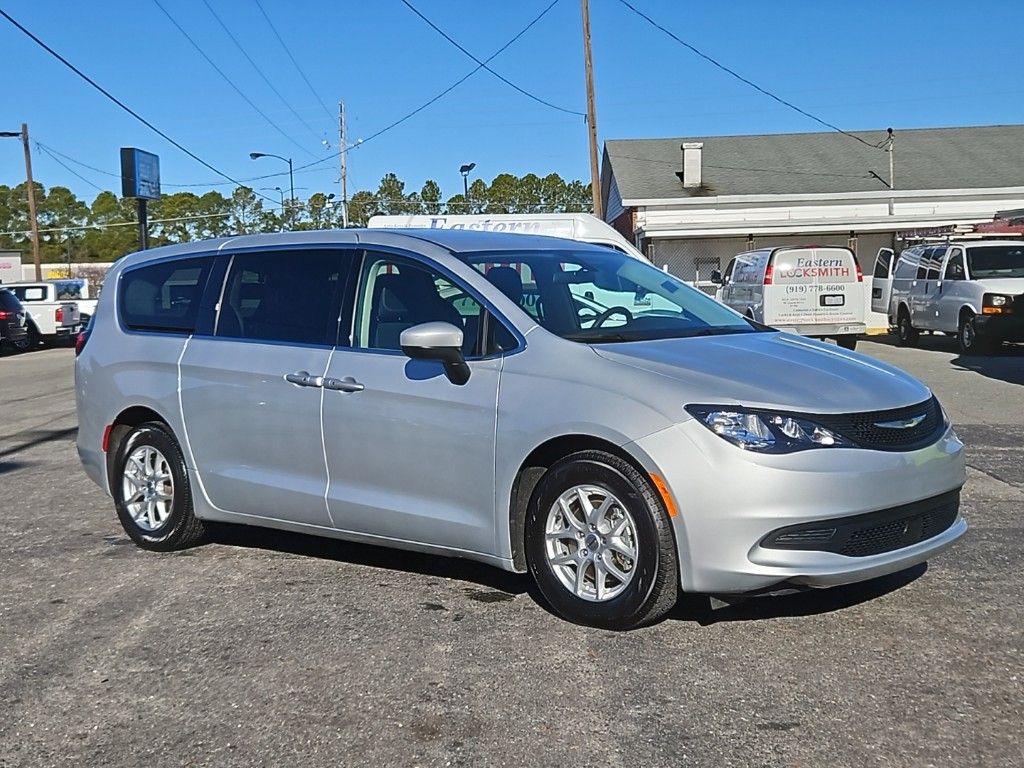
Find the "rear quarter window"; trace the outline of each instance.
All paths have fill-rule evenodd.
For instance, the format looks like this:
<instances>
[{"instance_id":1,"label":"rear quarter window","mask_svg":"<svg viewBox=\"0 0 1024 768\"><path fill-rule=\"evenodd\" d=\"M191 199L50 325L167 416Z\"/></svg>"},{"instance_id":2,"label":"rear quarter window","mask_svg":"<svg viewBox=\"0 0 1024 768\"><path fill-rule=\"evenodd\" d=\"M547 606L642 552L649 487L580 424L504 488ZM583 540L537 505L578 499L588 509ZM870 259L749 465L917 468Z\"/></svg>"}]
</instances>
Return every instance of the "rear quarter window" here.
<instances>
[{"instance_id":1,"label":"rear quarter window","mask_svg":"<svg viewBox=\"0 0 1024 768\"><path fill-rule=\"evenodd\" d=\"M120 314L123 323L128 329L165 332L190 333L194 331L202 294L213 263L212 258L196 258L157 263L129 270L122 275L120 282Z\"/></svg>"}]
</instances>

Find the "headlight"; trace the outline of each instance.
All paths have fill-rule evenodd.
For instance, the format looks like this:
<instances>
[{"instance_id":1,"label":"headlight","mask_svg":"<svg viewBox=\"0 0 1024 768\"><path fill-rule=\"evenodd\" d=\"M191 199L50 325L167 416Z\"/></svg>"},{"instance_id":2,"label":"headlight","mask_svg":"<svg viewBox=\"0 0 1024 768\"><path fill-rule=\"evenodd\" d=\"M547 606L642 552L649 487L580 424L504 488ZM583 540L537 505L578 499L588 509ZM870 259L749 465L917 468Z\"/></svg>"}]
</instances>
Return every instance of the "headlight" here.
<instances>
[{"instance_id":1,"label":"headlight","mask_svg":"<svg viewBox=\"0 0 1024 768\"><path fill-rule=\"evenodd\" d=\"M983 301L982 314L1000 314L1013 312L1012 305L1014 300L1012 296L997 294L984 294Z\"/></svg>"},{"instance_id":2,"label":"headlight","mask_svg":"<svg viewBox=\"0 0 1024 768\"><path fill-rule=\"evenodd\" d=\"M708 406L690 405L685 409L702 424L720 437L744 449L765 453L786 453L813 448L844 447L856 447L854 443L834 432L801 416L782 413L742 409L726 406Z\"/></svg>"}]
</instances>

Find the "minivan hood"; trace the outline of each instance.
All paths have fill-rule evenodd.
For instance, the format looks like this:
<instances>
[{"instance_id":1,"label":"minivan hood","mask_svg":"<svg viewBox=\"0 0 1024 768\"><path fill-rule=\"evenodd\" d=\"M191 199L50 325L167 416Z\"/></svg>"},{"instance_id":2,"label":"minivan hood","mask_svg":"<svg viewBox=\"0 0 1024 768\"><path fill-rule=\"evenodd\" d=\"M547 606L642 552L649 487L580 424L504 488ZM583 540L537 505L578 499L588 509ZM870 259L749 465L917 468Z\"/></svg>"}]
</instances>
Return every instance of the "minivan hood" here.
<instances>
[{"instance_id":1,"label":"minivan hood","mask_svg":"<svg viewBox=\"0 0 1024 768\"><path fill-rule=\"evenodd\" d=\"M1024 293L1024 278L984 278L974 281L988 293L997 293L1010 295L1014 295Z\"/></svg>"},{"instance_id":2,"label":"minivan hood","mask_svg":"<svg viewBox=\"0 0 1024 768\"><path fill-rule=\"evenodd\" d=\"M594 345L593 350L603 358L675 379L682 385L680 406L688 404L729 404L812 413L843 413L882 410L916 404L930 398L930 391L923 384L899 369L865 356L843 350L838 347L787 333L764 332L702 337Z\"/></svg>"}]
</instances>

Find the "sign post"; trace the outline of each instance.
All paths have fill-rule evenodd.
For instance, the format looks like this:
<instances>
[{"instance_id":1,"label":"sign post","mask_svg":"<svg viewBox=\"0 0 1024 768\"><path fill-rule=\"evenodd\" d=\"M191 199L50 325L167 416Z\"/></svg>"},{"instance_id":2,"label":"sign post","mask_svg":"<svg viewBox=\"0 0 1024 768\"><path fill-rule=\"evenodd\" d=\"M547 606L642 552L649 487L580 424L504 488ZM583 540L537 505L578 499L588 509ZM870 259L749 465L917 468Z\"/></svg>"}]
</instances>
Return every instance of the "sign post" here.
<instances>
[{"instance_id":1,"label":"sign post","mask_svg":"<svg viewBox=\"0 0 1024 768\"><path fill-rule=\"evenodd\" d=\"M122 197L136 199L138 208L139 247L143 250L148 248L148 234L147 201L160 198L159 156L134 148L121 147L120 153L122 184Z\"/></svg>"}]
</instances>

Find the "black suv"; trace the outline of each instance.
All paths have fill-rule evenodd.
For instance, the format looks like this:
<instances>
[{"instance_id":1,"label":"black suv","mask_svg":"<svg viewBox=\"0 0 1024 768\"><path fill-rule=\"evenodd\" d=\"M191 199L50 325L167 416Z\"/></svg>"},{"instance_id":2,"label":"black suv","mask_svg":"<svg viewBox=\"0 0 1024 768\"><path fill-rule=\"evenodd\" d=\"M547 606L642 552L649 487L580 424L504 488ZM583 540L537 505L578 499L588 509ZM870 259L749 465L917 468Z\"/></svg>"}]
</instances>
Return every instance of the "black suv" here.
<instances>
[{"instance_id":1,"label":"black suv","mask_svg":"<svg viewBox=\"0 0 1024 768\"><path fill-rule=\"evenodd\" d=\"M25 346L28 336L28 315L21 303L12 291L0 287L0 345L7 346L19 351Z\"/></svg>"}]
</instances>

